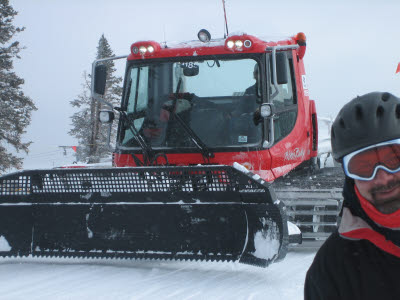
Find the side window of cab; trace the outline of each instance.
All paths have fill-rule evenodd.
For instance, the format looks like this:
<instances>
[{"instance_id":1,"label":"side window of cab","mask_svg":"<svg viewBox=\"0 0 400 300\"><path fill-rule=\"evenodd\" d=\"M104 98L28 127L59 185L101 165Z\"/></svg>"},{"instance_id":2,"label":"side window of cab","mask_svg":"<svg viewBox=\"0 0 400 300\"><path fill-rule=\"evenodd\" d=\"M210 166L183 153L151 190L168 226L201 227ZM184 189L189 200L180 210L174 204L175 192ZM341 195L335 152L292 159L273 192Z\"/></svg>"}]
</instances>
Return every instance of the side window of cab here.
<instances>
[{"instance_id":1,"label":"side window of cab","mask_svg":"<svg viewBox=\"0 0 400 300\"><path fill-rule=\"evenodd\" d=\"M277 118L274 121L274 130L275 142L280 141L292 131L296 123L298 107L296 93L296 82L295 80L292 53L287 51L280 53L280 64L284 61L283 65L285 66L287 77L287 82L277 84L278 92L273 82L272 75L272 61L270 58L270 75L269 96L270 102L274 104Z\"/></svg>"}]
</instances>

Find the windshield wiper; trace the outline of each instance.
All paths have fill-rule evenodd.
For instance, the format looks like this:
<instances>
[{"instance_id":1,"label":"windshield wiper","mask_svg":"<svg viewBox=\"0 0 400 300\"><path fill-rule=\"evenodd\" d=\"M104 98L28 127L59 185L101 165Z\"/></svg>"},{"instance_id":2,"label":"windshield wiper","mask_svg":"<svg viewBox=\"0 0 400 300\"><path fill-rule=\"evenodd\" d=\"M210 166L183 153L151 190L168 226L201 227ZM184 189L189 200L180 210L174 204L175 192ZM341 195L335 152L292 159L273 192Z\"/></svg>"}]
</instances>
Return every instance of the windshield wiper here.
<instances>
[{"instance_id":1,"label":"windshield wiper","mask_svg":"<svg viewBox=\"0 0 400 300\"><path fill-rule=\"evenodd\" d=\"M180 88L182 82L182 78L180 78L176 89L175 96L172 105L168 106L164 106L163 108L170 112L172 115L186 132L199 150L201 151L201 153L206 160L209 161L209 158L213 158L214 157L214 153L209 150L207 146L201 139L186 123L175 111L177 101Z\"/></svg>"},{"instance_id":2,"label":"windshield wiper","mask_svg":"<svg viewBox=\"0 0 400 300\"><path fill-rule=\"evenodd\" d=\"M132 132L133 136L142 149L143 158L143 162L133 154L132 155L137 165L141 165L145 166L148 165L152 165L153 162L155 158L155 155L153 150L150 145L146 142L144 138L139 132L136 128L134 124L135 119L125 111L121 109L115 108L115 109L119 110L124 122L126 121L129 129Z\"/></svg>"},{"instance_id":3,"label":"windshield wiper","mask_svg":"<svg viewBox=\"0 0 400 300\"><path fill-rule=\"evenodd\" d=\"M153 150L136 128L134 124L135 119L131 114L127 114L126 110L115 108L119 111L123 119L123 122L126 122L130 131L132 132L133 136L141 148L143 156L143 163L139 158L132 154L133 159L134 159L136 164L145 166L148 165L152 165L155 159L155 155ZM132 83L132 78L130 78L127 89L126 97L129 99L131 91ZM138 87L135 91L134 106L134 111L136 112L138 97ZM136 82L136 87L140 86L139 85L140 71L139 67Z\"/></svg>"},{"instance_id":4,"label":"windshield wiper","mask_svg":"<svg viewBox=\"0 0 400 300\"><path fill-rule=\"evenodd\" d=\"M200 138L185 122L176 112L172 112L173 117L176 118L176 119L183 129L187 132L191 139L201 152L201 153L207 160L214 157L214 153L208 149L206 145Z\"/></svg>"}]
</instances>

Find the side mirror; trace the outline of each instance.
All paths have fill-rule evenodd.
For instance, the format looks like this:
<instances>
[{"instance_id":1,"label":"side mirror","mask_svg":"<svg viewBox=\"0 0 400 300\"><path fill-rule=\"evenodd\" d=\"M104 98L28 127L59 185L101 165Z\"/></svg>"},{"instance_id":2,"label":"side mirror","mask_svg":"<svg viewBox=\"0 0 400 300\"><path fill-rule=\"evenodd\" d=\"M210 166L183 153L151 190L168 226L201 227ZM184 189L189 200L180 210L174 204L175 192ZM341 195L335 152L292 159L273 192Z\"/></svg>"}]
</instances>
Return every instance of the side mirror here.
<instances>
[{"instance_id":1,"label":"side mirror","mask_svg":"<svg viewBox=\"0 0 400 300\"><path fill-rule=\"evenodd\" d=\"M287 57L286 52L277 52L276 55L276 65L277 79L277 83L280 84L287 84L288 82L288 71L287 73L288 67L288 61Z\"/></svg>"},{"instance_id":2,"label":"side mirror","mask_svg":"<svg viewBox=\"0 0 400 300\"><path fill-rule=\"evenodd\" d=\"M107 69L105 65L97 65L95 68L94 75L94 79L93 77L94 83L94 93L102 95L104 95L105 91L106 81L107 73Z\"/></svg>"},{"instance_id":3,"label":"side mirror","mask_svg":"<svg viewBox=\"0 0 400 300\"><path fill-rule=\"evenodd\" d=\"M99 119L101 123L106 124L112 123L115 117L115 115L113 111L108 110L104 110L99 112Z\"/></svg>"}]
</instances>

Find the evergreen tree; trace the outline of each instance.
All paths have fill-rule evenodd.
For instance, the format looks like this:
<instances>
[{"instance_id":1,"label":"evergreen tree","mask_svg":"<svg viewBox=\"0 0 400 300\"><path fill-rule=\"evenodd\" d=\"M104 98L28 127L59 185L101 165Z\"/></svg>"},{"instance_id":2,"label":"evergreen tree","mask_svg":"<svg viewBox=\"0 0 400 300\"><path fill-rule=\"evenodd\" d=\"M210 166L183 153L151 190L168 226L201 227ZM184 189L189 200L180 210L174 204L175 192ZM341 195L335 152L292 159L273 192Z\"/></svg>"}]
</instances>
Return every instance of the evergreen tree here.
<instances>
[{"instance_id":1,"label":"evergreen tree","mask_svg":"<svg viewBox=\"0 0 400 300\"><path fill-rule=\"evenodd\" d=\"M91 89L90 76L84 71L83 77L84 81L82 84L82 88L83 90L81 94L76 97L78 98L70 102L74 106L80 110L71 117L72 121L73 128L68 133L78 139L79 145L77 148L76 155L77 161L88 161L89 155L89 146L87 146L91 144L90 138L91 140L91 124L90 120L91 114L90 110L91 106L92 99L90 95L90 87Z\"/></svg>"},{"instance_id":2,"label":"evergreen tree","mask_svg":"<svg viewBox=\"0 0 400 300\"><path fill-rule=\"evenodd\" d=\"M90 80L91 76L84 73L84 78L83 91L75 100L71 101L71 105L78 108L80 110L71 117L73 129L68 133L78 139L79 145L77 149L77 160L92 163L99 162L100 158L105 157L110 154L107 144L108 129L108 125L104 125L99 122L98 117L99 111L104 108L102 103L98 102L90 97ZM113 61L104 62L107 68L107 74L106 87L104 99L108 102L113 104L113 106L118 106L122 95L122 88L121 86L122 78L114 75L116 69ZM100 39L97 49L96 59L100 59L115 56L112 51L110 46L103 33ZM114 122L111 135L111 140L115 140L117 124Z\"/></svg>"},{"instance_id":3,"label":"evergreen tree","mask_svg":"<svg viewBox=\"0 0 400 300\"><path fill-rule=\"evenodd\" d=\"M16 75L13 71L13 58L19 58L19 53L22 49L18 41L12 41L15 34L24 30L24 28L15 27L12 23L14 18L17 13L9 4L9 0L0 0L0 173L10 168L21 168L22 164L22 159L17 157L8 151L13 149L17 152L22 151L28 152L28 148L31 142L22 142L21 138L23 133L25 133L25 128L30 124L32 111L37 109L31 99L22 92L21 87L24 83L24 80Z\"/></svg>"}]
</instances>

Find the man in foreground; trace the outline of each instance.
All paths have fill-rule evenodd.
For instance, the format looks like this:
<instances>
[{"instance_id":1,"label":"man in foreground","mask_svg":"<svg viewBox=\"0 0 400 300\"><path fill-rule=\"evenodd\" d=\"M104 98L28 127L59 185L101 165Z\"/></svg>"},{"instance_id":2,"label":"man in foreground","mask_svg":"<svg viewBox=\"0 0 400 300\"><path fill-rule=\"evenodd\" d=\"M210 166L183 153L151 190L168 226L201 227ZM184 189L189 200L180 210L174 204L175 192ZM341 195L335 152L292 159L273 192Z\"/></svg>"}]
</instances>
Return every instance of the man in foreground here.
<instances>
[{"instance_id":1,"label":"man in foreground","mask_svg":"<svg viewBox=\"0 0 400 300\"><path fill-rule=\"evenodd\" d=\"M304 290L305 300L346 299L400 299L400 136L400 99L388 93L374 92L355 98L344 106L333 123L331 137L333 157L341 163L346 176L343 192L344 200L341 223L337 231L330 236L320 249L307 273Z\"/></svg>"}]
</instances>

